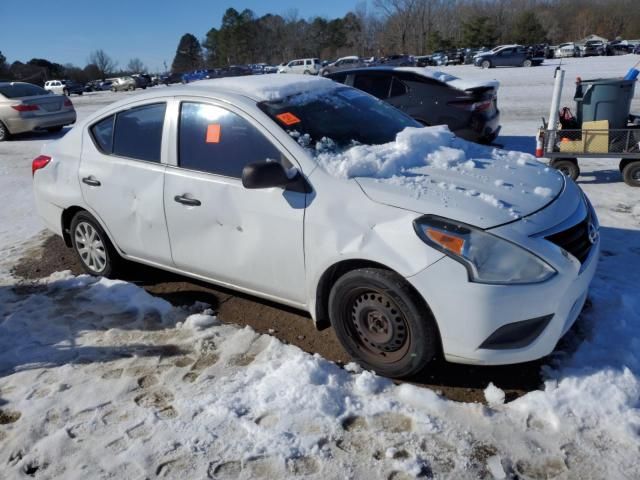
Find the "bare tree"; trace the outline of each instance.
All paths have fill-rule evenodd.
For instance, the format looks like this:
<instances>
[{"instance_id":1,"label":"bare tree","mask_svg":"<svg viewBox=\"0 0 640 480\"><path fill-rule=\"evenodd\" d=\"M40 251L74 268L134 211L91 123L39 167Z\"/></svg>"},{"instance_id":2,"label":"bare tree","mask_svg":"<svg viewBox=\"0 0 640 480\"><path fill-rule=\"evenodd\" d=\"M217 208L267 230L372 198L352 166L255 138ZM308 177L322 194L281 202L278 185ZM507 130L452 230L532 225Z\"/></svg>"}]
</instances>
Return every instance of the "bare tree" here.
<instances>
[{"instance_id":1,"label":"bare tree","mask_svg":"<svg viewBox=\"0 0 640 480\"><path fill-rule=\"evenodd\" d=\"M140 59L136 57L130 60L127 66L127 70L131 73L146 73L147 70L144 64L141 59Z\"/></svg>"},{"instance_id":2,"label":"bare tree","mask_svg":"<svg viewBox=\"0 0 640 480\"><path fill-rule=\"evenodd\" d=\"M107 74L114 71L117 66L117 62L115 62L103 49L98 49L89 55L88 63L95 65L100 73L101 78L104 80L107 76Z\"/></svg>"}]
</instances>

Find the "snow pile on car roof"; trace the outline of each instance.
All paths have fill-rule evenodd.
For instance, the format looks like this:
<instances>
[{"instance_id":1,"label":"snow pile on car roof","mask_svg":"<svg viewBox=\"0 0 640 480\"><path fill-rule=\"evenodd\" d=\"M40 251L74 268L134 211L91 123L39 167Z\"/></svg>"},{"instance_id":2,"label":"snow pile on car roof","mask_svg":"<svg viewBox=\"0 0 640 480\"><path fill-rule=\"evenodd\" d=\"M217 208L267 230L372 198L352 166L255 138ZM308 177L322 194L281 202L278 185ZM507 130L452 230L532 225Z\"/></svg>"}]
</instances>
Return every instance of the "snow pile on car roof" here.
<instances>
[{"instance_id":1,"label":"snow pile on car roof","mask_svg":"<svg viewBox=\"0 0 640 480\"><path fill-rule=\"evenodd\" d=\"M260 101L272 101L282 99L297 94L311 92L320 92L340 86L330 79L308 75L284 74L271 74L240 77L233 77L201 81L196 84L200 87L227 89Z\"/></svg>"}]
</instances>

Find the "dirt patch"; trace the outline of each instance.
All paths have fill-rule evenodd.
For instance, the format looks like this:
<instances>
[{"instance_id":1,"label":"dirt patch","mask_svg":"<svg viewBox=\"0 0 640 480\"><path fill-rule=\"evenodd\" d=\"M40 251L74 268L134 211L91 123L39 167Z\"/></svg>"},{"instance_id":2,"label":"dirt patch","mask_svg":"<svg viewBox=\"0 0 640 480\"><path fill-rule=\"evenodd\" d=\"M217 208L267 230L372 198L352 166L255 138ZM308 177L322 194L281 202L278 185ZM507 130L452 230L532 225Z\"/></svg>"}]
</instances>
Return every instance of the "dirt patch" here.
<instances>
[{"instance_id":1,"label":"dirt patch","mask_svg":"<svg viewBox=\"0 0 640 480\"><path fill-rule=\"evenodd\" d=\"M221 321L232 324L248 325L258 332L273 335L285 343L292 344L310 353L317 353L340 365L352 361L339 343L332 329L317 330L309 315L304 312L236 292L144 266L131 264L120 278L140 286L153 295L163 298L176 306L191 305L197 301L209 304L216 312ZM430 387L449 399L468 402L484 402L483 391L490 381L505 391L507 401L517 398L527 392L539 388L541 384L540 369L544 362L536 362L504 367L482 367L458 365L436 360L425 373L408 380L417 385ZM13 270L13 274L26 280L33 280L45 277L57 271L68 270L77 275L84 272L73 251L65 246L62 238L51 236L44 241L41 251L32 251L18 262ZM194 377L185 381L195 381Z\"/></svg>"}]
</instances>

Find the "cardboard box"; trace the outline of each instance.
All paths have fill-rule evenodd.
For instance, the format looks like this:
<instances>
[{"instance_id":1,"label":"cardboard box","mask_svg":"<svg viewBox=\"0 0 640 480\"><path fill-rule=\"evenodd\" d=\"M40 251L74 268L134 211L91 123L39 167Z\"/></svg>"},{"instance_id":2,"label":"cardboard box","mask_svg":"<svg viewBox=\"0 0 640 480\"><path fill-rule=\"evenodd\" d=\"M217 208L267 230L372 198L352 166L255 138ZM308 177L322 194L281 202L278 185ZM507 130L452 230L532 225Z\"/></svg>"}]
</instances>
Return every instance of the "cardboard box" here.
<instances>
[{"instance_id":1,"label":"cardboard box","mask_svg":"<svg viewBox=\"0 0 640 480\"><path fill-rule=\"evenodd\" d=\"M582 126L583 133L584 153L609 153L609 124L608 120L602 120L600 121L584 122Z\"/></svg>"}]
</instances>

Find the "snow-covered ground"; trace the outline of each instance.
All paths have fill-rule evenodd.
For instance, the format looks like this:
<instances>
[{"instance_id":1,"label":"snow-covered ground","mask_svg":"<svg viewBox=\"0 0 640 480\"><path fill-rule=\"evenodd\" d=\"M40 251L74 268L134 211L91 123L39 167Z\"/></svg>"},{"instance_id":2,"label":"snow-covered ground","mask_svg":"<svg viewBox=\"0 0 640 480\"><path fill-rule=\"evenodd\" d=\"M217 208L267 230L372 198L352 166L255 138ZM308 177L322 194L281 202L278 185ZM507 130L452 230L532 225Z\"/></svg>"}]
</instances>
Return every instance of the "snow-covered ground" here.
<instances>
[{"instance_id":1,"label":"snow-covered ground","mask_svg":"<svg viewBox=\"0 0 640 480\"><path fill-rule=\"evenodd\" d=\"M418 476L444 478L639 478L640 468L640 192L621 183L616 161L600 160L583 161L580 183L595 205L602 227L602 258L591 292L591 306L581 318L574 351L557 353L545 373L545 387L506 404L502 390L490 384L486 391L487 405L456 403L440 398L436 392L407 384L397 385L351 366L346 371L323 359L246 328L220 324L204 304L177 308L129 283L59 273L33 285L17 285L8 270L18 256L38 243L41 226L32 206L30 162L47 138L26 136L0 146L0 477L5 478L246 478L412 478ZM483 70L470 66L445 68L461 78L498 79L501 83L499 96L505 147L530 150L541 116L547 116L553 81L553 65L533 68ZM568 83L563 104L570 105L573 76L592 77L622 76L638 56L564 60ZM106 92L73 99L81 117L122 95ZM636 95L634 110L640 112L640 95Z\"/></svg>"}]
</instances>

